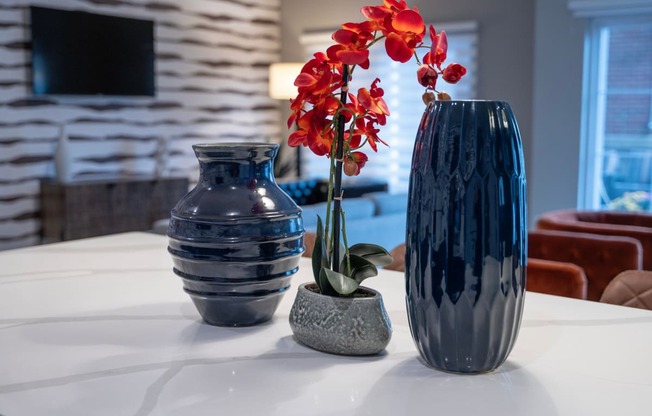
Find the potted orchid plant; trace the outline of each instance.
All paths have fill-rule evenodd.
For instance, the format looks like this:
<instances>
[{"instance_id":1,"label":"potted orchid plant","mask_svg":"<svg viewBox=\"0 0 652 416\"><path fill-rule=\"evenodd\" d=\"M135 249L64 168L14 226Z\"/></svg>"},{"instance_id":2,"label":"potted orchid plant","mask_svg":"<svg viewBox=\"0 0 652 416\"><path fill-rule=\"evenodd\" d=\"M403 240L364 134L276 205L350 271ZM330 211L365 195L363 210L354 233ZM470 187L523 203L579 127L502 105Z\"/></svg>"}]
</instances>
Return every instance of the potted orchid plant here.
<instances>
[{"instance_id":1,"label":"potted orchid plant","mask_svg":"<svg viewBox=\"0 0 652 416\"><path fill-rule=\"evenodd\" d=\"M375 244L357 244L349 247L346 238L345 214L342 209L342 175L357 176L368 161L367 149L377 152L380 145L388 146L378 135L380 126L384 125L390 113L377 77L368 88L361 87L355 92L348 87L356 70L370 68L369 49L376 44L383 45L391 60L404 63L414 59L417 64L416 79L425 89L423 98L426 103L436 99L450 99L449 95L436 89L438 78L450 83L456 83L467 71L462 65L455 63L444 66L447 52L447 39L445 31L437 33L433 26L428 27L430 46L425 45L426 25L417 8L410 8L404 0L384 0L382 5L365 6L360 10L365 20L358 23L346 23L331 36L335 43L325 51L316 53L303 67L294 84L298 89L298 94L291 102L291 114L288 120L288 127L294 125L297 129L287 138L290 146L304 146L317 155L330 158L327 206L325 222L318 218L317 236L312 257L313 272L316 284L311 287L313 292L335 297L364 297L359 285L364 279L378 275L377 267L387 265L393 260L387 250ZM290 321L297 336L295 310L294 306Z\"/></svg>"}]
</instances>

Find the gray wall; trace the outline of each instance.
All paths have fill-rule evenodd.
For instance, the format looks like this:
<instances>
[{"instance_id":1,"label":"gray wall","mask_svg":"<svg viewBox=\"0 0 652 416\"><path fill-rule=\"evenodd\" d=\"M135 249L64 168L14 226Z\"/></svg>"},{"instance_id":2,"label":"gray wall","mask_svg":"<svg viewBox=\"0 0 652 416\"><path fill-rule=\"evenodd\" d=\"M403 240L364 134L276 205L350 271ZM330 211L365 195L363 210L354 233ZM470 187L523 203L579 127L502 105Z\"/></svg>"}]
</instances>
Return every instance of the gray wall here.
<instances>
[{"instance_id":1,"label":"gray wall","mask_svg":"<svg viewBox=\"0 0 652 416\"><path fill-rule=\"evenodd\" d=\"M531 222L542 213L550 210L577 207L579 165L580 155L580 138L584 21L573 18L567 7L567 0L538 0L536 5L534 85L532 155L530 162L529 176L530 212Z\"/></svg>"},{"instance_id":2,"label":"gray wall","mask_svg":"<svg viewBox=\"0 0 652 416\"><path fill-rule=\"evenodd\" d=\"M515 111L522 133L528 180L529 218L531 226L543 211L577 206L577 189L581 92L583 22L572 17L566 6L567 0L495 0L491 1L461 0L454 2L439 0L413 0L408 3L418 6L426 21L439 22L474 20L478 22L479 38L478 99L499 99L508 101ZM309 0L282 0L282 59L286 61L303 60L299 37L303 31L332 29L346 21L360 21L359 7L373 3L366 0L335 0L328 2Z\"/></svg>"}]
</instances>

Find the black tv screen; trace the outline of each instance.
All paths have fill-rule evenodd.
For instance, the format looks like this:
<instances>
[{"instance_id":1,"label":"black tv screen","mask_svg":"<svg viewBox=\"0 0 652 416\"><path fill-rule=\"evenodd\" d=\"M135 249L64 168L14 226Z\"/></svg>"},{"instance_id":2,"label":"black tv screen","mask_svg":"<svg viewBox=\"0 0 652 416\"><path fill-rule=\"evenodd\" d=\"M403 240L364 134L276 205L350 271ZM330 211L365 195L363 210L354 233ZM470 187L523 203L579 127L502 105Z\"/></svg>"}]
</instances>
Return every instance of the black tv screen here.
<instances>
[{"instance_id":1,"label":"black tv screen","mask_svg":"<svg viewBox=\"0 0 652 416\"><path fill-rule=\"evenodd\" d=\"M34 95L100 95L123 96L155 96L154 48L154 21L103 15L79 11L62 10L30 6L32 55L32 90Z\"/></svg>"}]
</instances>

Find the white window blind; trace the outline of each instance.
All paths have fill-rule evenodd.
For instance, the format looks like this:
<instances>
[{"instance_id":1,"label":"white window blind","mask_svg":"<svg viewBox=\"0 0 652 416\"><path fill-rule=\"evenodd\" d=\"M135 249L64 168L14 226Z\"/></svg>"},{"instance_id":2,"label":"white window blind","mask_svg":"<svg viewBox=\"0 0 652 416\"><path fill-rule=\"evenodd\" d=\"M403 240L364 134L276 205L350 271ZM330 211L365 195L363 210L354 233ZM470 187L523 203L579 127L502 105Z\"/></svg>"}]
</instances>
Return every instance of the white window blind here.
<instances>
[{"instance_id":1,"label":"white window blind","mask_svg":"<svg viewBox=\"0 0 652 416\"><path fill-rule=\"evenodd\" d=\"M385 90L384 98L388 105L391 113L385 126L380 126L379 137L388 143L389 147L380 144L377 154L367 146L365 152L370 159L357 178L376 179L385 179L388 183L390 193L407 192L413 146L419 123L425 107L421 97L425 90L417 81L416 75L417 65L414 61L402 64L393 61L387 56L383 45L375 45L370 51L370 70L356 68L349 86L353 94L363 87L368 89L375 78L380 78L379 86ZM437 31L445 30L449 41L448 57L446 63L458 62L467 68L467 74L458 84L450 85L439 79L437 86L439 90L447 91L454 99L470 99L475 98L477 78L477 25L474 21L434 25ZM328 174L329 160L325 157L317 157L306 148L302 148L302 170L308 178L326 178ZM328 47L333 44L331 37L332 31L326 32L304 34L300 39L308 59L317 51L325 52ZM421 58L426 49L418 52Z\"/></svg>"},{"instance_id":2,"label":"white window blind","mask_svg":"<svg viewBox=\"0 0 652 416\"><path fill-rule=\"evenodd\" d=\"M628 15L633 16L652 13L652 0L568 0L568 7L575 17L602 17L606 16L610 17Z\"/></svg>"}]
</instances>

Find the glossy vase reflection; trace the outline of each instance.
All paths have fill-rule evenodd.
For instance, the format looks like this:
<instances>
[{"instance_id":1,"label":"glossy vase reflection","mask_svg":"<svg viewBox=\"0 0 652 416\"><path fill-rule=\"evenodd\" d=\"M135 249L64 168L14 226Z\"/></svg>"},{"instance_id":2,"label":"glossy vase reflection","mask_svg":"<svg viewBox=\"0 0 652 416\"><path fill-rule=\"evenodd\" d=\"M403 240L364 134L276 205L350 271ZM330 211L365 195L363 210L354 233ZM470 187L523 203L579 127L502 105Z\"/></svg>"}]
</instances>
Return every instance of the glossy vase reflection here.
<instances>
[{"instance_id":1,"label":"glossy vase reflection","mask_svg":"<svg viewBox=\"0 0 652 416\"><path fill-rule=\"evenodd\" d=\"M278 187L273 176L273 162L278 150L278 144L207 144L192 146L200 164L200 177L197 186L179 201L172 211L168 232L170 253L174 263L174 271L183 281L184 289L190 296L206 323L223 326L244 326L257 324L271 319L282 297L289 287L292 275L296 273L303 248L303 225L300 209L289 196Z\"/></svg>"},{"instance_id":2,"label":"glossy vase reflection","mask_svg":"<svg viewBox=\"0 0 652 416\"><path fill-rule=\"evenodd\" d=\"M444 371L464 373L482 373L496 369L505 361L517 337L521 320L525 290L527 245L526 182L520 134L513 113L507 103L494 101L436 101L425 111L415 143L409 189L406 247L406 298L410 328L416 345L422 357L428 365Z\"/></svg>"}]
</instances>

